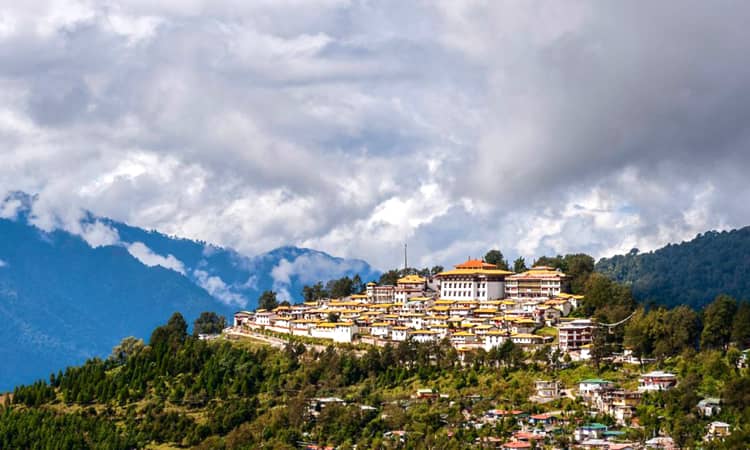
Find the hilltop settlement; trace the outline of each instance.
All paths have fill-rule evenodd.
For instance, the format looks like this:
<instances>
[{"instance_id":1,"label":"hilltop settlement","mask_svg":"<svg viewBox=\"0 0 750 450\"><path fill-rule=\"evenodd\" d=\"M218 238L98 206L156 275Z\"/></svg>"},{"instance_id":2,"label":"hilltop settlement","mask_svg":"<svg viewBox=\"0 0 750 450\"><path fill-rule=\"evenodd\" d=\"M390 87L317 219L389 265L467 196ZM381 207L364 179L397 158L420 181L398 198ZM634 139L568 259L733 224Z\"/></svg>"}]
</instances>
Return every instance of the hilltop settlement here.
<instances>
[{"instance_id":1,"label":"hilltop settlement","mask_svg":"<svg viewBox=\"0 0 750 450\"><path fill-rule=\"evenodd\" d=\"M576 360L589 359L595 323L589 318L569 318L583 297L569 293L567 276L559 270L540 265L519 274L497 268L495 264L473 259L430 277L407 275L399 279L395 285L378 285L373 282L368 283L364 292L337 299L322 299L318 301L279 307L272 310L240 311L234 315L234 327L238 329L263 330L330 340L340 343L362 342L377 345L411 339L423 343L447 338L461 352L481 347L487 350L502 345L507 339L528 350L557 339L558 348Z\"/></svg>"},{"instance_id":2,"label":"hilltop settlement","mask_svg":"<svg viewBox=\"0 0 750 450\"><path fill-rule=\"evenodd\" d=\"M367 344L381 347L406 342L423 343L441 343L452 347L460 364L469 364L476 351L491 352L511 343L529 356L543 348L553 349L555 359L570 362L588 361L595 357L597 336L623 325L633 314L615 323L604 323L583 315L580 307L585 297L570 293L570 278L558 269L543 264L516 274L479 259L470 259L452 268L429 276L408 274L398 279L395 285L368 283L364 291L341 298L325 298L315 301L279 306L271 310L239 311L234 316L233 325L225 333L237 335L295 336L311 342L331 342L339 344ZM646 393L667 392L678 384L677 374L660 370L642 371L635 385L630 383L625 387L616 382L600 378L585 378L568 387L554 377L534 380L534 391L528 400L543 405L566 397L582 402L590 409L592 418L607 418L608 425L594 421L580 423L569 438L575 448L617 450L678 448L671 437L665 434L655 435L644 443L625 440L625 428L639 425L636 409ZM517 423L517 431L510 440L486 438L480 443L482 448L514 449L543 448L566 420L559 410L533 414L527 411L490 409L477 416L466 413L469 426L479 427L505 420ZM728 423L713 421L705 431L705 442L719 441L732 432ZM647 360L635 357L629 348L609 356L619 364L631 364L642 368ZM705 418L720 409L719 399L706 398L697 406ZM418 399L441 398L437 390L419 389L413 396ZM323 400L323 406L330 402L344 402L336 398Z\"/></svg>"}]
</instances>

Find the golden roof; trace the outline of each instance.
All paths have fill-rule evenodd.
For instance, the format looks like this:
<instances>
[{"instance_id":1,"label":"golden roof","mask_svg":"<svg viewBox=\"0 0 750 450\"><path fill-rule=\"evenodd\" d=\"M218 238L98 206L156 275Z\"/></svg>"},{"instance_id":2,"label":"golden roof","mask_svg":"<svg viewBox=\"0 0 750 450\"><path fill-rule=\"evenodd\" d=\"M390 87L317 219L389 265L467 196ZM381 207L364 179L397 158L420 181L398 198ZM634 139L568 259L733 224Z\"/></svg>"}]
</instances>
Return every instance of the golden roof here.
<instances>
[{"instance_id":1,"label":"golden roof","mask_svg":"<svg viewBox=\"0 0 750 450\"><path fill-rule=\"evenodd\" d=\"M424 283L426 280L418 275L415 275L411 274L398 279L397 282L399 284L413 284Z\"/></svg>"}]
</instances>

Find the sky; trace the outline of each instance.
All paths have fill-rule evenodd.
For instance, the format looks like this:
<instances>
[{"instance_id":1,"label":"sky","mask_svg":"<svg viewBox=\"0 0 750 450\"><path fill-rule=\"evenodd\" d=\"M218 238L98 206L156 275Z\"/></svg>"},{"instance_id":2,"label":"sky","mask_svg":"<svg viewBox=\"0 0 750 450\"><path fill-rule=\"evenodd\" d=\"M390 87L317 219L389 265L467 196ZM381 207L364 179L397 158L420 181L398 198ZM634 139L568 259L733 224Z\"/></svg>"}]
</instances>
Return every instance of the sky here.
<instances>
[{"instance_id":1,"label":"sky","mask_svg":"<svg viewBox=\"0 0 750 450\"><path fill-rule=\"evenodd\" d=\"M36 223L44 229L59 227L79 232L83 209L142 227L231 247L250 256L284 245L311 247L339 256L363 258L381 270L401 265L403 242L408 242L410 266L452 265L498 247L509 259L581 251L600 257L682 241L710 229L730 229L750 224L749 198L750 140L750 3L735 1L603 2L259 0L251 1L0 1L0 193L19 190L40 195L35 207Z\"/></svg>"}]
</instances>

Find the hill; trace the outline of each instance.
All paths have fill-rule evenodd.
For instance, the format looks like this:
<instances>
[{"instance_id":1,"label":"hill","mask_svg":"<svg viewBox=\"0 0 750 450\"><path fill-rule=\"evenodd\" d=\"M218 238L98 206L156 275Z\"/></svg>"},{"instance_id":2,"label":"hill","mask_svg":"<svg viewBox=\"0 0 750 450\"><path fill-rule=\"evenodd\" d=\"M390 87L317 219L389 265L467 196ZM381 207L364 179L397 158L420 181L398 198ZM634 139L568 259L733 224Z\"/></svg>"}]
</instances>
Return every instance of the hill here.
<instances>
[{"instance_id":1,"label":"hill","mask_svg":"<svg viewBox=\"0 0 750 450\"><path fill-rule=\"evenodd\" d=\"M625 255L619 255L609 258L604 258L597 262L595 269L617 281L631 286L635 297L642 302L652 302L669 306L686 304L699 310L709 303L718 295L724 293L740 299L747 299L750 291L750 226L741 229L720 232L710 231L698 235L691 241L668 245L660 249L647 253L640 253L635 249Z\"/></svg>"},{"instance_id":2,"label":"hill","mask_svg":"<svg viewBox=\"0 0 750 450\"><path fill-rule=\"evenodd\" d=\"M283 247L258 256L244 256L233 250L145 230L91 214L85 214L74 233L58 228L47 232L34 225L34 198L22 193L13 193L0 202L0 318L4 325L0 330L0 356L4 362L0 367L0 392L49 374L53 370L81 362L90 357L107 355L123 336L147 337L148 332L177 310L191 321L203 311L215 311L228 317L237 309L253 309L261 292L271 289L278 291L280 299L301 300L302 285L357 274L364 279L376 279L379 274L363 261L338 258L310 249Z\"/></svg>"}]
</instances>

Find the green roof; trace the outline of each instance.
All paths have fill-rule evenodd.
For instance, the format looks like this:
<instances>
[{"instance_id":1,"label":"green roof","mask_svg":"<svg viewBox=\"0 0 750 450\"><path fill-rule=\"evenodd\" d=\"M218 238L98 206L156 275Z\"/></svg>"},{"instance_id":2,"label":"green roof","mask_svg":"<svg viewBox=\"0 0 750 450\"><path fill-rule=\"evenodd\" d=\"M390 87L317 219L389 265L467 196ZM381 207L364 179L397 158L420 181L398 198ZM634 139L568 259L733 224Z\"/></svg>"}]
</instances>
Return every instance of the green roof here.
<instances>
[{"instance_id":1,"label":"green roof","mask_svg":"<svg viewBox=\"0 0 750 450\"><path fill-rule=\"evenodd\" d=\"M598 384L613 383L610 381L598 378L594 378L592 379L588 379L581 381L581 383Z\"/></svg>"}]
</instances>

